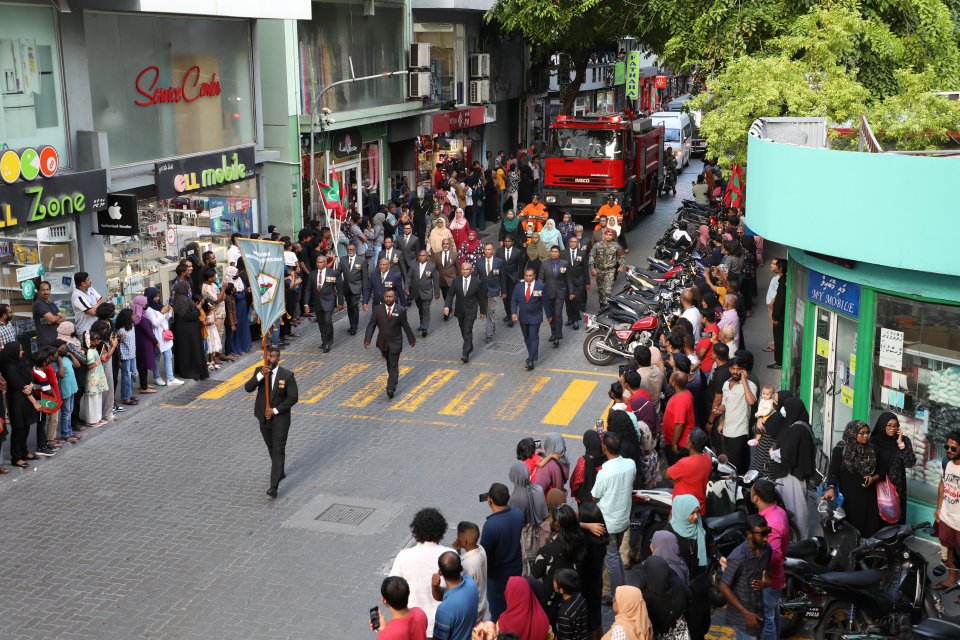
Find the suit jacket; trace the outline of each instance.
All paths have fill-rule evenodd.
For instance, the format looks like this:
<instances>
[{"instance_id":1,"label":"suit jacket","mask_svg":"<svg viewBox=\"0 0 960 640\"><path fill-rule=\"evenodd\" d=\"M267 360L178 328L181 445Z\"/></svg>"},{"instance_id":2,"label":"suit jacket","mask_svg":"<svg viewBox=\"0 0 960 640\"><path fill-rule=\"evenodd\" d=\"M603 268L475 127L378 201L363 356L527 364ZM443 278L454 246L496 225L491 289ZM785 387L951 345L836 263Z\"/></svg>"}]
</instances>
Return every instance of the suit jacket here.
<instances>
[{"instance_id":1,"label":"suit jacket","mask_svg":"<svg viewBox=\"0 0 960 640\"><path fill-rule=\"evenodd\" d=\"M365 333L365 344L371 342L374 331L378 329L378 335L376 345L382 352L402 352L403 340L403 332L405 332L412 346L415 342L415 337L407 319L406 308L398 304L394 305L391 315L388 318L386 305L380 303L373 308Z\"/></svg>"},{"instance_id":2,"label":"suit jacket","mask_svg":"<svg viewBox=\"0 0 960 640\"><path fill-rule=\"evenodd\" d=\"M482 257L477 260L474 273L482 278L486 285L488 297L499 297L502 293L506 291L507 284L506 279L506 274L503 267L503 261L494 256L492 259L492 268L491 273L486 273L487 261L486 257Z\"/></svg>"},{"instance_id":3,"label":"suit jacket","mask_svg":"<svg viewBox=\"0 0 960 640\"><path fill-rule=\"evenodd\" d=\"M442 266L442 251L433 254L432 258L436 266L439 273L440 282L441 286L449 286L460 273L459 262L459 257L456 250L452 249L449 252L449 260L446 267Z\"/></svg>"},{"instance_id":4,"label":"suit jacket","mask_svg":"<svg viewBox=\"0 0 960 640\"><path fill-rule=\"evenodd\" d=\"M266 385L264 380L258 380L259 370L255 371L251 378L245 383L245 389L248 393L257 390L254 408L254 413L261 426L276 424L290 426L290 410L298 401L298 389L294 373L278 366L272 376L276 378L270 394L270 403L271 409L276 409L278 413L272 417L269 422L264 419L265 403L266 403L265 392Z\"/></svg>"},{"instance_id":5,"label":"suit jacket","mask_svg":"<svg viewBox=\"0 0 960 640\"><path fill-rule=\"evenodd\" d=\"M403 262L403 257L401 251L394 246L390 251L391 255L387 257L387 250L383 249L380 254L379 259L388 258L390 262L389 272L397 275L401 277L401 279L405 280L405 266Z\"/></svg>"},{"instance_id":6,"label":"suit jacket","mask_svg":"<svg viewBox=\"0 0 960 640\"><path fill-rule=\"evenodd\" d=\"M327 312L333 312L336 306L344 304L343 281L343 275L339 270L327 268L324 281L318 284L321 271L316 269L310 273L304 284L307 288L306 304L312 307L321 308Z\"/></svg>"},{"instance_id":7,"label":"suit jacket","mask_svg":"<svg viewBox=\"0 0 960 640\"><path fill-rule=\"evenodd\" d=\"M362 256L355 256L354 266L353 270L349 270L350 262L349 256L341 256L339 262L339 269L343 276L343 287L345 295L359 296L363 294L365 289L369 286L369 276L366 261Z\"/></svg>"},{"instance_id":8,"label":"suit jacket","mask_svg":"<svg viewBox=\"0 0 960 640\"><path fill-rule=\"evenodd\" d=\"M506 260L506 252L504 247L500 247L495 254L503 263L502 269L505 273L506 281L515 283L522 279L525 265L527 257L526 252L523 248L518 248L515 246L511 248L510 260Z\"/></svg>"},{"instance_id":9,"label":"suit jacket","mask_svg":"<svg viewBox=\"0 0 960 640\"><path fill-rule=\"evenodd\" d=\"M583 251L585 255L589 255L589 252L592 246L592 238L590 232L584 232L584 235L578 239L578 252Z\"/></svg>"},{"instance_id":10,"label":"suit jacket","mask_svg":"<svg viewBox=\"0 0 960 640\"><path fill-rule=\"evenodd\" d=\"M471 317L476 318L478 310L482 314L487 314L487 297L486 288L482 280L476 273L470 277L469 289L464 292L464 279L461 275L455 278L448 291L445 302L445 306L450 309L457 318Z\"/></svg>"},{"instance_id":11,"label":"suit jacket","mask_svg":"<svg viewBox=\"0 0 960 640\"><path fill-rule=\"evenodd\" d=\"M419 262L413 265L408 272L408 277L406 281L407 288L411 300L421 299L422 300L429 300L435 297L439 297L441 292L440 287L439 270L436 265L428 260L424 264L424 276L421 280L420 273L420 266Z\"/></svg>"},{"instance_id":12,"label":"suit jacket","mask_svg":"<svg viewBox=\"0 0 960 640\"><path fill-rule=\"evenodd\" d=\"M363 296L363 303L368 304L372 295L373 304L380 304L383 300L383 294L387 289L391 289L395 291L397 295L397 302L403 306L406 301L401 275L389 271L387 272L386 281L382 281L380 270L378 269L371 273L368 279L368 286L365 290Z\"/></svg>"},{"instance_id":13,"label":"suit jacket","mask_svg":"<svg viewBox=\"0 0 960 640\"><path fill-rule=\"evenodd\" d=\"M405 266L407 271L417 263L417 256L420 246L420 242L419 237L412 233L409 237L403 235L402 230L395 243L395 247L400 251L401 257L401 265ZM406 281L406 272L404 276Z\"/></svg>"},{"instance_id":14,"label":"suit jacket","mask_svg":"<svg viewBox=\"0 0 960 640\"><path fill-rule=\"evenodd\" d=\"M570 287L569 292L582 294L586 291L585 286L590 285L590 277L588 261L589 253L585 252L582 248L577 247L577 260L573 261L570 249L569 248L561 252L561 259L569 263L568 273L570 274Z\"/></svg>"},{"instance_id":15,"label":"suit jacket","mask_svg":"<svg viewBox=\"0 0 960 640\"><path fill-rule=\"evenodd\" d=\"M560 295L565 297L568 291L572 290L571 281L571 272L568 262L562 259L557 259L559 264L557 273L554 272L554 265L552 260L548 259L541 264L538 277L544 284L544 295L552 299Z\"/></svg>"},{"instance_id":16,"label":"suit jacket","mask_svg":"<svg viewBox=\"0 0 960 640\"><path fill-rule=\"evenodd\" d=\"M543 305L543 283L536 279L533 284L530 301L526 301L526 282L519 282L514 290L511 302L511 313L518 316L518 321L522 324L537 324L542 322L544 318Z\"/></svg>"}]
</instances>

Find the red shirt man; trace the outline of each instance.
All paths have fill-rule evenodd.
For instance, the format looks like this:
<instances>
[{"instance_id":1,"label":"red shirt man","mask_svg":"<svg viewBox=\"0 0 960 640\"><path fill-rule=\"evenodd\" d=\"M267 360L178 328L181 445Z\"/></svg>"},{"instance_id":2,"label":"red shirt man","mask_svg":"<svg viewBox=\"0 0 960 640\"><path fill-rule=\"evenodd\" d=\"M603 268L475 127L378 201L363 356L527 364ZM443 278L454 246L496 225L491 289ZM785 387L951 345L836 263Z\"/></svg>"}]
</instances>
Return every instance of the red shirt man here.
<instances>
[{"instance_id":1,"label":"red shirt man","mask_svg":"<svg viewBox=\"0 0 960 640\"><path fill-rule=\"evenodd\" d=\"M688 447L690 430L695 426L693 395L688 389L673 395L668 401L663 416L662 423L665 446L672 446L674 439L675 426L683 424L683 431L677 445L684 448Z\"/></svg>"},{"instance_id":2,"label":"red shirt man","mask_svg":"<svg viewBox=\"0 0 960 640\"><path fill-rule=\"evenodd\" d=\"M691 455L683 458L667 469L667 475L674 483L673 496L688 494L697 497L700 503L701 513L706 513L706 488L712 468L712 457L703 453L691 451Z\"/></svg>"}]
</instances>

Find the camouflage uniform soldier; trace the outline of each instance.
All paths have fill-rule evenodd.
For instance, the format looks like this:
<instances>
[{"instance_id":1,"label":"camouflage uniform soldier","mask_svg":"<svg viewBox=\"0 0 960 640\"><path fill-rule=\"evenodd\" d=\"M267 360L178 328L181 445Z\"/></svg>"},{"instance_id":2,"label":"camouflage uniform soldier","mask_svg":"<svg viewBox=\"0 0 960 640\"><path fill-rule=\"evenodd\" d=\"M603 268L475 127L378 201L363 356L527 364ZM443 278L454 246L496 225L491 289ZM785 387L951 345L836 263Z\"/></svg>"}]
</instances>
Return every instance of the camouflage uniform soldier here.
<instances>
[{"instance_id":1,"label":"camouflage uniform soldier","mask_svg":"<svg viewBox=\"0 0 960 640\"><path fill-rule=\"evenodd\" d=\"M604 303L613 286L616 274L620 269L619 264L623 256L623 250L615 240L616 233L611 229L605 229L603 235L603 241L595 244L590 251L589 266L591 274L596 280L600 305Z\"/></svg>"}]
</instances>

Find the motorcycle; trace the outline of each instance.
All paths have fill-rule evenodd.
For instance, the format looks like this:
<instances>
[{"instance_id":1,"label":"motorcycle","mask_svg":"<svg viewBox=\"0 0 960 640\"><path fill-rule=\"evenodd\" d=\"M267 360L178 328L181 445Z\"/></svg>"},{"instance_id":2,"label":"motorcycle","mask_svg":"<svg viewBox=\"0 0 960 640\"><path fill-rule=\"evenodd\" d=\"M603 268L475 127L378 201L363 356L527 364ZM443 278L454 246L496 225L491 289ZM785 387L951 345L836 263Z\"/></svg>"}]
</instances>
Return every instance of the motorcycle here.
<instances>
[{"instance_id":1,"label":"motorcycle","mask_svg":"<svg viewBox=\"0 0 960 640\"><path fill-rule=\"evenodd\" d=\"M651 346L658 342L662 334L669 329L669 323L662 309L651 310L647 314L641 315L632 323L619 321L601 314L595 315L584 313L583 320L587 334L583 346L584 355L590 363L599 366L605 366L614 362L617 357L632 358L634 350L638 345ZM628 312L620 312L628 317Z\"/></svg>"}]
</instances>

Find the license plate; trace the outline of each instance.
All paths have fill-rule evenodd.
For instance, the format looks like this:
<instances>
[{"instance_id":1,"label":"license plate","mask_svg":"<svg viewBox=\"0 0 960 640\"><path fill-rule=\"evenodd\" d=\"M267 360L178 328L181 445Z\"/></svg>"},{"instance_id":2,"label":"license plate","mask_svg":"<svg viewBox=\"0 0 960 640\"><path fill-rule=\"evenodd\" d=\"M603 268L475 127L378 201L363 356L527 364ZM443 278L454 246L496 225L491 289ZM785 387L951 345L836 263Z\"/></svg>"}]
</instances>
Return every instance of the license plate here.
<instances>
[{"instance_id":1,"label":"license plate","mask_svg":"<svg viewBox=\"0 0 960 640\"><path fill-rule=\"evenodd\" d=\"M588 198L572 198L571 203L575 205L590 205L592 201Z\"/></svg>"},{"instance_id":2,"label":"license plate","mask_svg":"<svg viewBox=\"0 0 960 640\"><path fill-rule=\"evenodd\" d=\"M806 618L815 619L819 618L821 613L819 609L814 608L812 609L806 609L804 614Z\"/></svg>"}]
</instances>

